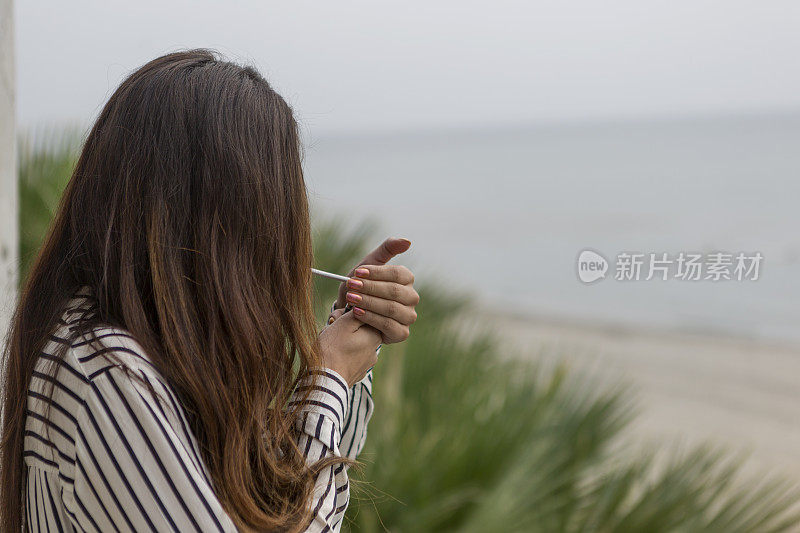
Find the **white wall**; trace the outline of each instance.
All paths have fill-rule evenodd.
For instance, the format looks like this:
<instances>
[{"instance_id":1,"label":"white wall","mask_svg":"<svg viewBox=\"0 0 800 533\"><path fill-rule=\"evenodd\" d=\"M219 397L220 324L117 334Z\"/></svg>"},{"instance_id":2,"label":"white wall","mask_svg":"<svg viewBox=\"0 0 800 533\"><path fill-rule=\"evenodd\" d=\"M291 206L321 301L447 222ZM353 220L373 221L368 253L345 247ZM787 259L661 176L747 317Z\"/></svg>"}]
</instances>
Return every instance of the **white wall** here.
<instances>
[{"instance_id":1,"label":"white wall","mask_svg":"<svg viewBox=\"0 0 800 533\"><path fill-rule=\"evenodd\" d=\"M0 0L0 337L4 340L16 296L18 255L18 204L16 161L15 110L15 81L13 0Z\"/></svg>"}]
</instances>

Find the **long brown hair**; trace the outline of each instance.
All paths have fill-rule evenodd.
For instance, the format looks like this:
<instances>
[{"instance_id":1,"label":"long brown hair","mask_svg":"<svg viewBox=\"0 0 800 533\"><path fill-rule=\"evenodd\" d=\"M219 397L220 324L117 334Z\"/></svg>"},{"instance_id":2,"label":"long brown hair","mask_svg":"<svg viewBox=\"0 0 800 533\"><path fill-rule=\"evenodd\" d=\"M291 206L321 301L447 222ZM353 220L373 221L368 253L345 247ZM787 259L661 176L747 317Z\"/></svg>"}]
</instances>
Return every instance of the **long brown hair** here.
<instances>
[{"instance_id":1,"label":"long brown hair","mask_svg":"<svg viewBox=\"0 0 800 533\"><path fill-rule=\"evenodd\" d=\"M311 516L307 505L318 470L338 459L329 459L308 469L295 443L294 414L283 409L301 373L320 363L310 291L311 242L307 194L302 172L299 137L291 109L254 68L220 60L214 52L200 49L173 53L152 60L126 78L108 101L88 135L45 242L22 290L4 355L0 522L4 531L19 531L24 525L24 480L23 447L27 390L37 358L70 296L81 287L90 287L98 304L96 321L126 329L135 338L180 398L221 502L241 530L300 530Z\"/></svg>"}]
</instances>

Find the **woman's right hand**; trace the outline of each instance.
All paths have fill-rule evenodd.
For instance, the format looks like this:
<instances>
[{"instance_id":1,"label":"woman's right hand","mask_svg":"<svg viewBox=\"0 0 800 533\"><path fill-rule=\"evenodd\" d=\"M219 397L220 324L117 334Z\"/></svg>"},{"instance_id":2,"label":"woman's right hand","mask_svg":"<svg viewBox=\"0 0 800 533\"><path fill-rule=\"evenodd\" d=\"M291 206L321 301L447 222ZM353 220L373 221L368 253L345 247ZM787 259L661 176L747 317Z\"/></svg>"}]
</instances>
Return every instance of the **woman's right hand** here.
<instances>
[{"instance_id":1,"label":"woman's right hand","mask_svg":"<svg viewBox=\"0 0 800 533\"><path fill-rule=\"evenodd\" d=\"M322 362L325 367L333 370L347 380L350 387L362 379L377 361L376 351L382 340L380 331L356 319L351 310L345 313L343 309L337 309L331 313L328 326L319 334L319 340Z\"/></svg>"}]
</instances>

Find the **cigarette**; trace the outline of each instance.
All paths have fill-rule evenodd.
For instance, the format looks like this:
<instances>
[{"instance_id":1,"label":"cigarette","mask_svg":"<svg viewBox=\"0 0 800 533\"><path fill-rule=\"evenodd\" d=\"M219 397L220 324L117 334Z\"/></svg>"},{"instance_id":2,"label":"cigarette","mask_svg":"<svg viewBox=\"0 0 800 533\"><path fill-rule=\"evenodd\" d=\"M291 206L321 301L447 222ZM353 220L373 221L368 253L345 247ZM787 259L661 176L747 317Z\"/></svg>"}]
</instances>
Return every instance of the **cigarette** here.
<instances>
[{"instance_id":1,"label":"cigarette","mask_svg":"<svg viewBox=\"0 0 800 533\"><path fill-rule=\"evenodd\" d=\"M313 268L311 268L312 273L321 276L340 281L347 282L350 278L340 275Z\"/></svg>"}]
</instances>

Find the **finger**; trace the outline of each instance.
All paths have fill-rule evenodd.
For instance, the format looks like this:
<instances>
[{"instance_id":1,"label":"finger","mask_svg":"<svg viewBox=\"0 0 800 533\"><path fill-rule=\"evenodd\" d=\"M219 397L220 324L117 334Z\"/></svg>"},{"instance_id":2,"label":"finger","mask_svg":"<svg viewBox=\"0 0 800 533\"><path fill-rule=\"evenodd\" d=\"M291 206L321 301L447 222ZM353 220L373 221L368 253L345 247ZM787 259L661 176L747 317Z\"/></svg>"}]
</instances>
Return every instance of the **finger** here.
<instances>
[{"instance_id":1,"label":"finger","mask_svg":"<svg viewBox=\"0 0 800 533\"><path fill-rule=\"evenodd\" d=\"M364 325L362 321L358 320L354 315L353 311L351 310L342 313L334 322L331 326L339 328L346 332L352 333L356 331Z\"/></svg>"},{"instance_id":2,"label":"finger","mask_svg":"<svg viewBox=\"0 0 800 533\"><path fill-rule=\"evenodd\" d=\"M391 318L357 307L353 309L354 318L367 324L373 327L381 332L384 343L394 343L404 341L410 334L409 326L402 324Z\"/></svg>"},{"instance_id":3,"label":"finger","mask_svg":"<svg viewBox=\"0 0 800 533\"><path fill-rule=\"evenodd\" d=\"M406 267L402 265L372 265L366 264L358 267L353 274L359 279L368 279L378 281L387 281L401 284L402 285L409 285L413 284L415 279L413 273ZM352 286L348 282L348 287Z\"/></svg>"},{"instance_id":4,"label":"finger","mask_svg":"<svg viewBox=\"0 0 800 533\"><path fill-rule=\"evenodd\" d=\"M417 314L411 305L404 305L396 300L388 299L362 294L347 292L347 301L351 304L357 306L362 309L368 310L395 320L400 323L405 325L409 325L415 322L417 318ZM395 285L395 286L403 288L407 287Z\"/></svg>"},{"instance_id":5,"label":"finger","mask_svg":"<svg viewBox=\"0 0 800 533\"><path fill-rule=\"evenodd\" d=\"M328 321L328 325L332 324L333 322L344 314L344 310L343 308L341 309L335 309L329 316Z\"/></svg>"},{"instance_id":6,"label":"finger","mask_svg":"<svg viewBox=\"0 0 800 533\"><path fill-rule=\"evenodd\" d=\"M420 299L418 294L411 285L403 285L391 282L367 280L353 280L358 283L348 283L349 289L345 296L345 301L355 304L359 304L358 296L368 295L397 302L400 304L408 306L414 306L418 304ZM348 300L348 294L355 295Z\"/></svg>"},{"instance_id":7,"label":"finger","mask_svg":"<svg viewBox=\"0 0 800 533\"><path fill-rule=\"evenodd\" d=\"M404 238L395 238L389 237L374 250L366 255L360 264L364 264L383 265L389 261L394 257L408 250L411 245L411 241Z\"/></svg>"}]
</instances>

